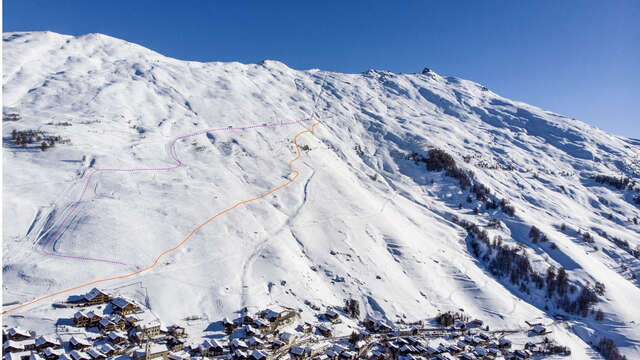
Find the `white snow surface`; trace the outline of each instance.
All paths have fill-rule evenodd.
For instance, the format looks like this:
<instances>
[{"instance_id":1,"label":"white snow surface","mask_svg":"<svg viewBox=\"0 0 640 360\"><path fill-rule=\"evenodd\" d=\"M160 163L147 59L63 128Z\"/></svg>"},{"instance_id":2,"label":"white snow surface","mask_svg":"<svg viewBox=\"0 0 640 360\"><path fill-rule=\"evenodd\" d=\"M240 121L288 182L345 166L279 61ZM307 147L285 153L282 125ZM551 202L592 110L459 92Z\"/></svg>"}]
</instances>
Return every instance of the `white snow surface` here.
<instances>
[{"instance_id":1,"label":"white snow surface","mask_svg":"<svg viewBox=\"0 0 640 360\"><path fill-rule=\"evenodd\" d=\"M156 268L132 278L94 285L114 292L126 284L137 288L137 299L169 324L197 314L213 322L246 306L255 310L279 304L311 311L304 301L319 305L341 305L349 296L360 300L362 311L384 319L412 321L460 308L494 328L521 328L525 320L545 323L559 341L571 346L575 358L599 357L588 344L608 335L632 359L640 352L640 282L631 275L640 275L640 262L601 235L602 231L627 241L634 250L640 243L640 227L629 220L640 215L632 193L594 182L595 173L640 178L640 141L613 135L579 121L500 96L474 82L435 74L399 74L372 70L356 75L315 70L296 71L275 60L254 64L183 61L169 58L140 46L100 34L69 36L48 32L3 33L3 108L21 113L20 121L3 122L3 303L27 301L97 279L129 273L150 265L161 252L178 244L198 225L232 204L261 194L289 180L288 162L296 156L293 136L313 123L210 133L176 143L176 155L185 165L173 171L99 174L94 176L76 214L47 250L55 253L118 260L127 266L47 256L39 251L48 234L79 197L89 173L95 168L137 168L174 166L169 153L172 139L204 129L295 121L313 117L321 121L314 132L301 135L297 140L310 148L294 166L301 174L292 184L263 199L241 206L206 225L179 249L162 258ZM489 229L491 236L501 234L505 241L524 245L534 268L543 273L549 265L565 267L572 282L606 284L606 292L597 306L604 311L605 321L570 316L568 321L554 321L543 296L524 296L505 279L493 277L484 264L471 255L465 230L450 221L452 215L484 225L492 218L502 219L504 230ZM433 146L451 153L461 168L469 170L499 198L507 198L517 209L513 218L496 209L474 215L456 181L406 159L411 152L425 153ZM51 304L71 294L62 294L3 316L3 323L52 331L56 320ZM9 140L12 130L38 129L70 140L70 144L59 144L46 151L14 147ZM559 248L529 241L527 234L533 224L542 230ZM577 229L593 234L598 252L580 239ZM514 166L513 171L484 167L480 164ZM77 294L90 290L91 286L71 292ZM563 222L571 231L559 230Z\"/></svg>"}]
</instances>

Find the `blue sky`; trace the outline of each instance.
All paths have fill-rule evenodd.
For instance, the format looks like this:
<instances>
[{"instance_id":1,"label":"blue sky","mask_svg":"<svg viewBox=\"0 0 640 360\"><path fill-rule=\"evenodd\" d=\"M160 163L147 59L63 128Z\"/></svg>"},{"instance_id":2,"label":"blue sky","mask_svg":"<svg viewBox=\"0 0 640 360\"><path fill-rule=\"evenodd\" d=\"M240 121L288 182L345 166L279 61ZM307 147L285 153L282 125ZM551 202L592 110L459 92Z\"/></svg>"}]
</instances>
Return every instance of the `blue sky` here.
<instances>
[{"instance_id":1,"label":"blue sky","mask_svg":"<svg viewBox=\"0 0 640 360\"><path fill-rule=\"evenodd\" d=\"M361 72L371 68L409 73L420 71L426 66L441 74L473 80L506 97L522 101L584 121L619 135L640 138L640 0L527 1L177 1L46 1L14 0L3 2L3 31L49 30L65 34L103 33L143 45L170 57L202 61L236 61L252 63L267 59L279 60L296 69L316 68L344 72Z\"/></svg>"}]
</instances>

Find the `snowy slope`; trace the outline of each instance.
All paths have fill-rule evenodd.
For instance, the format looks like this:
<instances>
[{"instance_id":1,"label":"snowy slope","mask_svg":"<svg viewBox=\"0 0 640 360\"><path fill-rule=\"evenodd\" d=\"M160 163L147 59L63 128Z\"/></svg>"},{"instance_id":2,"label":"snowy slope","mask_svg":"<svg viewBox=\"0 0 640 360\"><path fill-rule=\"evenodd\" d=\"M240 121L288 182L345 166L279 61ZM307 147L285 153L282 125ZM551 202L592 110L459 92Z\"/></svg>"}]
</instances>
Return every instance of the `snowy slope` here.
<instances>
[{"instance_id":1,"label":"snowy slope","mask_svg":"<svg viewBox=\"0 0 640 360\"><path fill-rule=\"evenodd\" d=\"M149 265L161 252L178 244L197 226L226 207L268 191L291 178L287 163L297 155L291 138L313 123L214 132L176 142L175 154L185 165L172 171L101 173L92 178L75 212L73 207L93 169L165 168L175 165L170 153L173 139L205 129L291 122L313 117L321 121L313 134L300 135L299 144L311 147L294 166L301 173L294 183L267 197L225 214L201 229L181 248L163 258L157 267L136 277L100 284L107 289L139 282L149 291L148 306L163 319L178 320L195 313L215 320L244 306L257 307L278 303L307 309L305 299L314 304L341 304L347 296L359 299L367 312L389 320L426 318L444 310L462 308L494 327L517 328L537 319L549 324L558 309L546 305L543 293L524 294L506 278L493 275L482 261L472 255L467 231L451 221L453 215L484 226L493 218L501 219L503 228L488 228L491 237L500 234L507 244L522 243L534 270L544 274L549 265L566 268L570 281L578 285L605 283L606 291L595 308L603 309L605 321L568 314L569 320L552 324L555 336L570 344L577 359L593 355L587 342L597 342L601 336L612 337L626 355L640 353L640 280L640 262L629 253L640 245L640 227L631 220L640 215L636 189L620 189L593 181L600 174L640 179L640 140L618 137L578 121L502 97L470 81L429 73L399 74L371 70L361 74L342 74L317 70L297 71L273 60L258 64L186 62L168 58L140 46L99 34L74 37L47 32L3 34L3 107L21 113L21 121L3 121L3 302L24 302L93 280L129 273ZM410 159L412 152L426 156L430 148L444 149L498 199L505 198L517 209L514 217L482 206L477 216L472 210L479 202L468 203L469 190L461 190L456 180ZM36 129L71 141L43 152L35 147L20 148L11 142L11 130ZM4 323L47 318L51 302L67 297L60 295L15 312L26 318L4 315ZM533 243L528 236L533 224L552 241ZM46 253L114 260L122 264L50 256ZM601 235L603 231L630 244L627 251ZM576 230L593 234L594 244L585 243ZM61 233L50 236L61 223Z\"/></svg>"}]
</instances>

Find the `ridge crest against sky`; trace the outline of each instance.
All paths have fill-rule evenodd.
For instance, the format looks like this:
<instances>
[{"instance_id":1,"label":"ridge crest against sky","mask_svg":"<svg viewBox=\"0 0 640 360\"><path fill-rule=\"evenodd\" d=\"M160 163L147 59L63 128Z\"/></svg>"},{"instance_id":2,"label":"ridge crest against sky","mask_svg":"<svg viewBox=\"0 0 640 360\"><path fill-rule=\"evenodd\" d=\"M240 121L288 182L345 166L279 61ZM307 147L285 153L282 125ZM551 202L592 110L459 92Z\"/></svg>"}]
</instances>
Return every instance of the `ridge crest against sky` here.
<instances>
[{"instance_id":1,"label":"ridge crest against sky","mask_svg":"<svg viewBox=\"0 0 640 360\"><path fill-rule=\"evenodd\" d=\"M443 75L459 77L481 83L503 96L528 103L581 120L618 135L640 138L640 111L636 106L640 95L640 1L547 1L525 2L496 1L482 2L413 1L401 6L390 2L366 1L344 2L337 1L319 2L229 2L195 1L187 3L164 1L55 2L26 0L22 1L3 1L3 32L49 30L63 34L102 33L144 46L167 56L185 60L257 63L265 59L278 60L295 69L315 68L348 73L358 73L372 68L407 73L419 72L426 66Z\"/></svg>"}]
</instances>

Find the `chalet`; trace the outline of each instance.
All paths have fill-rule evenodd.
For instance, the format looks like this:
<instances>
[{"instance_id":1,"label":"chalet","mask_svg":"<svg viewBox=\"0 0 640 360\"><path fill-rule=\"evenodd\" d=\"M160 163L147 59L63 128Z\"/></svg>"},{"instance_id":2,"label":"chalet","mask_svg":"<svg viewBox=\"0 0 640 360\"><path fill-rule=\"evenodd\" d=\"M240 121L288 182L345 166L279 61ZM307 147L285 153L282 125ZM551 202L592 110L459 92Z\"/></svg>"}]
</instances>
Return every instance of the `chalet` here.
<instances>
[{"instance_id":1,"label":"chalet","mask_svg":"<svg viewBox=\"0 0 640 360\"><path fill-rule=\"evenodd\" d=\"M458 353L462 352L463 349L456 345L449 345L448 347L448 351L454 354L458 354Z\"/></svg>"},{"instance_id":2,"label":"chalet","mask_svg":"<svg viewBox=\"0 0 640 360\"><path fill-rule=\"evenodd\" d=\"M86 294L84 296L84 300L86 301L87 305L96 305L106 303L110 300L110 298L108 294L96 288L94 288Z\"/></svg>"},{"instance_id":3,"label":"chalet","mask_svg":"<svg viewBox=\"0 0 640 360\"><path fill-rule=\"evenodd\" d=\"M86 327L89 323L90 320L86 313L79 311L74 314L74 319L73 317L74 324L78 327Z\"/></svg>"},{"instance_id":4,"label":"chalet","mask_svg":"<svg viewBox=\"0 0 640 360\"><path fill-rule=\"evenodd\" d=\"M333 360L338 359L338 358L340 354L334 350L332 349L327 349L325 352L325 354L328 358Z\"/></svg>"},{"instance_id":5,"label":"chalet","mask_svg":"<svg viewBox=\"0 0 640 360\"><path fill-rule=\"evenodd\" d=\"M351 351L345 351L340 354L340 359L351 360L355 359L357 355L355 352Z\"/></svg>"},{"instance_id":6,"label":"chalet","mask_svg":"<svg viewBox=\"0 0 640 360\"><path fill-rule=\"evenodd\" d=\"M171 360L189 360L191 359L191 355L188 352L184 351L180 351L178 352L170 353L167 357Z\"/></svg>"},{"instance_id":7,"label":"chalet","mask_svg":"<svg viewBox=\"0 0 640 360\"><path fill-rule=\"evenodd\" d=\"M443 345L445 344L440 343L437 348L438 352L440 353L447 352L448 350L447 346Z\"/></svg>"},{"instance_id":8,"label":"chalet","mask_svg":"<svg viewBox=\"0 0 640 360\"><path fill-rule=\"evenodd\" d=\"M370 360L380 360L384 359L386 354L384 352L377 349L375 349L370 352L369 357Z\"/></svg>"},{"instance_id":9,"label":"chalet","mask_svg":"<svg viewBox=\"0 0 640 360\"><path fill-rule=\"evenodd\" d=\"M70 357L74 360L91 360L90 356L83 352L76 350L74 350L69 353Z\"/></svg>"},{"instance_id":10,"label":"chalet","mask_svg":"<svg viewBox=\"0 0 640 360\"><path fill-rule=\"evenodd\" d=\"M436 358L438 360L455 360L450 354L446 353L440 353L442 354L438 354Z\"/></svg>"},{"instance_id":11,"label":"chalet","mask_svg":"<svg viewBox=\"0 0 640 360\"><path fill-rule=\"evenodd\" d=\"M266 319L271 322L273 322L279 319L280 315L281 314L268 308L260 312L260 316Z\"/></svg>"},{"instance_id":12,"label":"chalet","mask_svg":"<svg viewBox=\"0 0 640 360\"><path fill-rule=\"evenodd\" d=\"M474 354L479 357L483 357L488 354L487 353L486 349L480 346L476 346L474 350Z\"/></svg>"},{"instance_id":13,"label":"chalet","mask_svg":"<svg viewBox=\"0 0 640 360\"><path fill-rule=\"evenodd\" d=\"M532 356L531 352L527 350L523 350L519 349L515 351L515 355L521 358L525 358L523 359L529 358Z\"/></svg>"},{"instance_id":14,"label":"chalet","mask_svg":"<svg viewBox=\"0 0 640 360\"><path fill-rule=\"evenodd\" d=\"M26 351L24 346L25 345L20 342L12 340L8 340L4 342L3 347L3 353L16 353Z\"/></svg>"},{"instance_id":15,"label":"chalet","mask_svg":"<svg viewBox=\"0 0 640 360\"><path fill-rule=\"evenodd\" d=\"M167 340L167 345L170 351L175 352L181 351L184 347L184 341L176 338L169 338L168 342Z\"/></svg>"},{"instance_id":16,"label":"chalet","mask_svg":"<svg viewBox=\"0 0 640 360\"><path fill-rule=\"evenodd\" d=\"M168 327L168 331L170 335L176 338L180 338L188 336L187 335L185 329L186 328L176 325L172 325Z\"/></svg>"},{"instance_id":17,"label":"chalet","mask_svg":"<svg viewBox=\"0 0 640 360\"><path fill-rule=\"evenodd\" d=\"M120 349L117 348L111 344L107 342L99 347L98 351L103 354L107 357L110 357L118 353Z\"/></svg>"},{"instance_id":18,"label":"chalet","mask_svg":"<svg viewBox=\"0 0 640 360\"><path fill-rule=\"evenodd\" d=\"M250 355L249 358L252 360L268 360L270 357L266 352L258 350L253 350Z\"/></svg>"},{"instance_id":19,"label":"chalet","mask_svg":"<svg viewBox=\"0 0 640 360\"><path fill-rule=\"evenodd\" d=\"M148 338L152 338L159 335L160 333L160 323L157 321L152 321L144 324L140 324L136 326L136 330L145 334Z\"/></svg>"},{"instance_id":20,"label":"chalet","mask_svg":"<svg viewBox=\"0 0 640 360\"><path fill-rule=\"evenodd\" d=\"M45 359L50 360L55 360L65 353L64 349L60 348L61 349L56 349L46 348L43 352Z\"/></svg>"},{"instance_id":21,"label":"chalet","mask_svg":"<svg viewBox=\"0 0 640 360\"><path fill-rule=\"evenodd\" d=\"M494 357L498 356L500 354L500 350L499 350L496 348L492 347L488 349L489 354L490 354Z\"/></svg>"},{"instance_id":22,"label":"chalet","mask_svg":"<svg viewBox=\"0 0 640 360\"><path fill-rule=\"evenodd\" d=\"M89 348L86 352L91 358L93 360L102 360L106 359L106 355L101 352L98 350L93 348Z\"/></svg>"},{"instance_id":23,"label":"chalet","mask_svg":"<svg viewBox=\"0 0 640 360\"><path fill-rule=\"evenodd\" d=\"M471 353L464 353L460 358L460 359L467 360L474 360L477 358Z\"/></svg>"},{"instance_id":24,"label":"chalet","mask_svg":"<svg viewBox=\"0 0 640 360\"><path fill-rule=\"evenodd\" d=\"M377 332L382 333L388 333L392 331L393 330L389 325L379 322L377 328Z\"/></svg>"},{"instance_id":25,"label":"chalet","mask_svg":"<svg viewBox=\"0 0 640 360\"><path fill-rule=\"evenodd\" d=\"M261 340L255 337L252 337L248 339L247 343L250 349L263 348L265 345L264 341Z\"/></svg>"},{"instance_id":26,"label":"chalet","mask_svg":"<svg viewBox=\"0 0 640 360\"><path fill-rule=\"evenodd\" d=\"M337 312L331 309L330 309L325 313L325 317L330 321L333 323L337 323L341 322L339 315Z\"/></svg>"},{"instance_id":27,"label":"chalet","mask_svg":"<svg viewBox=\"0 0 640 360\"><path fill-rule=\"evenodd\" d=\"M279 339L283 341L286 345L288 345L294 342L296 338L296 336L286 331L279 334Z\"/></svg>"},{"instance_id":28,"label":"chalet","mask_svg":"<svg viewBox=\"0 0 640 360\"><path fill-rule=\"evenodd\" d=\"M69 340L70 348L76 350L83 350L91 346L91 344L87 338L73 335Z\"/></svg>"},{"instance_id":29,"label":"chalet","mask_svg":"<svg viewBox=\"0 0 640 360\"><path fill-rule=\"evenodd\" d=\"M254 317L247 313L245 315L241 317L240 322L241 324L246 325L250 325L254 323Z\"/></svg>"},{"instance_id":30,"label":"chalet","mask_svg":"<svg viewBox=\"0 0 640 360\"><path fill-rule=\"evenodd\" d=\"M332 335L332 329L327 326L323 324L321 324L316 327L319 333L324 336L327 337L331 337Z\"/></svg>"},{"instance_id":31,"label":"chalet","mask_svg":"<svg viewBox=\"0 0 640 360\"><path fill-rule=\"evenodd\" d=\"M305 357L305 353L304 348L303 348L299 346L294 346L290 348L289 352L293 358L298 359L302 359Z\"/></svg>"},{"instance_id":32,"label":"chalet","mask_svg":"<svg viewBox=\"0 0 640 360\"><path fill-rule=\"evenodd\" d=\"M29 357L29 360L44 360L44 358L40 355L37 353L32 352Z\"/></svg>"},{"instance_id":33,"label":"chalet","mask_svg":"<svg viewBox=\"0 0 640 360\"><path fill-rule=\"evenodd\" d=\"M224 348L217 340L213 339L209 340L206 340L198 347L199 351L202 356L212 356L220 355L224 352Z\"/></svg>"},{"instance_id":34,"label":"chalet","mask_svg":"<svg viewBox=\"0 0 640 360\"><path fill-rule=\"evenodd\" d=\"M17 353L5 353L3 359L6 360L28 360L30 356L31 352L19 352Z\"/></svg>"},{"instance_id":35,"label":"chalet","mask_svg":"<svg viewBox=\"0 0 640 360\"><path fill-rule=\"evenodd\" d=\"M232 348L237 349L244 350L248 349L248 348L247 344L243 341L237 338L234 338L231 342L231 344Z\"/></svg>"},{"instance_id":36,"label":"chalet","mask_svg":"<svg viewBox=\"0 0 640 360\"><path fill-rule=\"evenodd\" d=\"M97 325L102 319L103 317L104 316L100 315L93 311L91 311L85 315L88 317L89 321L88 325L91 326Z\"/></svg>"},{"instance_id":37,"label":"chalet","mask_svg":"<svg viewBox=\"0 0 640 360\"><path fill-rule=\"evenodd\" d=\"M98 326L102 331L106 333L107 332L114 331L116 328L115 322L114 324L109 317L105 317L98 322Z\"/></svg>"},{"instance_id":38,"label":"chalet","mask_svg":"<svg viewBox=\"0 0 640 360\"><path fill-rule=\"evenodd\" d=\"M72 359L68 354L64 353L60 355L57 360L72 360Z\"/></svg>"},{"instance_id":39,"label":"chalet","mask_svg":"<svg viewBox=\"0 0 640 360\"><path fill-rule=\"evenodd\" d=\"M137 316L130 315L125 318L125 328L131 327L135 327L136 325L136 323L140 322L140 318L136 317Z\"/></svg>"},{"instance_id":40,"label":"chalet","mask_svg":"<svg viewBox=\"0 0 640 360\"><path fill-rule=\"evenodd\" d=\"M235 349L233 353L233 357L236 359L247 359L247 354L246 352L239 349Z\"/></svg>"},{"instance_id":41,"label":"chalet","mask_svg":"<svg viewBox=\"0 0 640 360\"><path fill-rule=\"evenodd\" d=\"M279 339L274 339L276 340L271 341L271 346L273 350L279 349L280 348L286 345L285 342L284 342Z\"/></svg>"},{"instance_id":42,"label":"chalet","mask_svg":"<svg viewBox=\"0 0 640 360\"><path fill-rule=\"evenodd\" d=\"M258 334L258 333L257 329L256 329L250 325L244 325L243 328L245 338L248 337Z\"/></svg>"},{"instance_id":43,"label":"chalet","mask_svg":"<svg viewBox=\"0 0 640 360\"><path fill-rule=\"evenodd\" d=\"M545 327L541 325L535 325L531 330L535 333L539 335L543 335L547 333L547 331Z\"/></svg>"},{"instance_id":44,"label":"chalet","mask_svg":"<svg viewBox=\"0 0 640 360\"><path fill-rule=\"evenodd\" d=\"M483 321L479 319L474 319L470 322L470 326L471 325L475 327L482 327L483 325Z\"/></svg>"},{"instance_id":45,"label":"chalet","mask_svg":"<svg viewBox=\"0 0 640 360\"><path fill-rule=\"evenodd\" d=\"M31 334L28 331L18 327L13 327L15 328L10 328L7 332L8 339L16 341L20 341L25 340L32 338Z\"/></svg>"},{"instance_id":46,"label":"chalet","mask_svg":"<svg viewBox=\"0 0 640 360\"><path fill-rule=\"evenodd\" d=\"M426 351L430 355L435 355L439 353L439 352L441 352L436 349L430 346L427 346Z\"/></svg>"},{"instance_id":47,"label":"chalet","mask_svg":"<svg viewBox=\"0 0 640 360\"><path fill-rule=\"evenodd\" d=\"M501 338L499 341L499 348L510 348L512 344L512 341L508 339L504 338Z\"/></svg>"},{"instance_id":48,"label":"chalet","mask_svg":"<svg viewBox=\"0 0 640 360\"><path fill-rule=\"evenodd\" d=\"M118 297L111 301L111 303L113 307L113 311L121 315L126 315L131 314L138 310L138 307L132 302L128 300L121 297Z\"/></svg>"},{"instance_id":49,"label":"chalet","mask_svg":"<svg viewBox=\"0 0 640 360\"><path fill-rule=\"evenodd\" d=\"M264 330L270 328L270 324L260 319L255 319L253 322L253 326L259 330Z\"/></svg>"},{"instance_id":50,"label":"chalet","mask_svg":"<svg viewBox=\"0 0 640 360\"><path fill-rule=\"evenodd\" d=\"M125 333L121 331L117 330L113 331L111 331L107 336L107 337L112 343L117 344L124 342L128 339Z\"/></svg>"},{"instance_id":51,"label":"chalet","mask_svg":"<svg viewBox=\"0 0 640 360\"><path fill-rule=\"evenodd\" d=\"M232 322L227 318L224 318L223 321L223 327L226 334L231 334L235 328L236 326L236 324Z\"/></svg>"},{"instance_id":52,"label":"chalet","mask_svg":"<svg viewBox=\"0 0 640 360\"><path fill-rule=\"evenodd\" d=\"M52 348L57 348L61 347L60 341L57 339L51 336L39 336L35 341L35 348L39 350L40 350L51 347Z\"/></svg>"}]
</instances>

